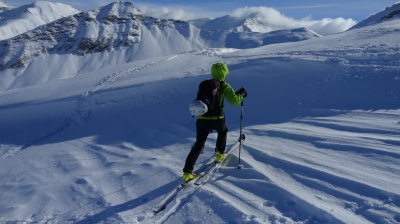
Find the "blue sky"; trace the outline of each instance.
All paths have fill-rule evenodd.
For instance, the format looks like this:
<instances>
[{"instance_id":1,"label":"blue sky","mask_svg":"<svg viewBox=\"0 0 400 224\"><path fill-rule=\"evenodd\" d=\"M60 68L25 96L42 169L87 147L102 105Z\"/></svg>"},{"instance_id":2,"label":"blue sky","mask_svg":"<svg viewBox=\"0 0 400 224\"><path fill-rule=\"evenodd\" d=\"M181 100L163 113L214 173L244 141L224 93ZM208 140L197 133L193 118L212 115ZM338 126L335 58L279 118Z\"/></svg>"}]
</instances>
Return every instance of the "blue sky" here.
<instances>
[{"instance_id":1,"label":"blue sky","mask_svg":"<svg viewBox=\"0 0 400 224\"><path fill-rule=\"evenodd\" d=\"M316 20L320 20L324 18L335 18L342 17L346 19L352 19L358 22L366 18L370 15L380 11L387 7L399 2L399 0L335 0L331 1L311 0L221 0L134 0L133 3L139 7L145 7L147 9L154 8L150 11L157 14L155 8L162 8L162 13L172 15L174 11L180 10L181 16L184 17L185 12L190 18L203 16L212 17L217 17L229 14L237 8L248 7L257 7L261 6L274 8L286 16L291 18L298 19L308 18ZM58 2L70 5L80 10L84 11L92 9L97 7L106 5L117 0L47 0L53 2ZM12 6L18 6L32 3L35 0L4 0L5 3Z\"/></svg>"}]
</instances>

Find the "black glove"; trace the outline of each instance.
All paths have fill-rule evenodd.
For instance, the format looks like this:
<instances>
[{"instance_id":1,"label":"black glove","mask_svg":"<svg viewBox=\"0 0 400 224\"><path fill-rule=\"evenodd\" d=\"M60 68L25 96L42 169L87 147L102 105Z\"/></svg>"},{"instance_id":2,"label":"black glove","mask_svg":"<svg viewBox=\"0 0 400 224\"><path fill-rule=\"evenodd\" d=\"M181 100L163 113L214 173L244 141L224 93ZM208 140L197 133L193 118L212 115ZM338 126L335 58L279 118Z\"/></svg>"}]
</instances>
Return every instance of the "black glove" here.
<instances>
[{"instance_id":1,"label":"black glove","mask_svg":"<svg viewBox=\"0 0 400 224\"><path fill-rule=\"evenodd\" d=\"M235 94L240 94L244 97L247 97L247 92L243 86L242 89L241 87L238 91L237 90Z\"/></svg>"}]
</instances>

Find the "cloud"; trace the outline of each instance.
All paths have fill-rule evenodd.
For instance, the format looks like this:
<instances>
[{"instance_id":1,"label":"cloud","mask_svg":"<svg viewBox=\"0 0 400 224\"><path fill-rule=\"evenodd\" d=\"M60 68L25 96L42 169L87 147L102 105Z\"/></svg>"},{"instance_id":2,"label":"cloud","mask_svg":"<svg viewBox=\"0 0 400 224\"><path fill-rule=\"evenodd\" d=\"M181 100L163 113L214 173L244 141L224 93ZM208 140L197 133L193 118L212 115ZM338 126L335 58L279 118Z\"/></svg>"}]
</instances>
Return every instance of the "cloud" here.
<instances>
[{"instance_id":1,"label":"cloud","mask_svg":"<svg viewBox=\"0 0 400 224\"><path fill-rule=\"evenodd\" d=\"M274 27L278 27L290 29L304 27L308 28L322 35L327 35L335 33L342 32L354 26L357 22L352 19L336 18L334 19L330 18L326 18L319 20L312 20L310 17L299 20L285 16L277 10L273 8L267 7L246 7L242 8L239 8L233 11L231 15L232 16L243 19L257 14L261 20L265 23L270 25Z\"/></svg>"},{"instance_id":2,"label":"cloud","mask_svg":"<svg viewBox=\"0 0 400 224\"><path fill-rule=\"evenodd\" d=\"M188 20L196 19L201 18L211 18L216 17L216 15L208 12L206 10L196 9L196 8L177 6L173 7L174 6L168 7L157 5L144 4L136 3L135 5L143 14L162 19Z\"/></svg>"},{"instance_id":3,"label":"cloud","mask_svg":"<svg viewBox=\"0 0 400 224\"><path fill-rule=\"evenodd\" d=\"M305 24L304 27L306 27L320 34L325 35L342 32L347 30L353 26L357 24L357 22L352 19L336 18L337 19L324 18L326 19L311 21L306 21L300 22Z\"/></svg>"}]
</instances>

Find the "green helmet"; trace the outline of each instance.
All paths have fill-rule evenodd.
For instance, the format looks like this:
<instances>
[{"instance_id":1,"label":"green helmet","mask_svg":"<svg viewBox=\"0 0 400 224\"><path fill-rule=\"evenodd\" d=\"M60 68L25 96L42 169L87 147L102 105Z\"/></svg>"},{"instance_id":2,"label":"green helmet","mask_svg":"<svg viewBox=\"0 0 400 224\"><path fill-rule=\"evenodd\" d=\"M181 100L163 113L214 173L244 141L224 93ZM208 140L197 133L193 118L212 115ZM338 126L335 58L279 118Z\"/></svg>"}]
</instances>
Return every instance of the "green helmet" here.
<instances>
[{"instance_id":1,"label":"green helmet","mask_svg":"<svg viewBox=\"0 0 400 224\"><path fill-rule=\"evenodd\" d=\"M226 77L229 73L229 71L227 65L224 63L216 63L212 65L211 72L212 78L216 80L223 81L224 81Z\"/></svg>"}]
</instances>

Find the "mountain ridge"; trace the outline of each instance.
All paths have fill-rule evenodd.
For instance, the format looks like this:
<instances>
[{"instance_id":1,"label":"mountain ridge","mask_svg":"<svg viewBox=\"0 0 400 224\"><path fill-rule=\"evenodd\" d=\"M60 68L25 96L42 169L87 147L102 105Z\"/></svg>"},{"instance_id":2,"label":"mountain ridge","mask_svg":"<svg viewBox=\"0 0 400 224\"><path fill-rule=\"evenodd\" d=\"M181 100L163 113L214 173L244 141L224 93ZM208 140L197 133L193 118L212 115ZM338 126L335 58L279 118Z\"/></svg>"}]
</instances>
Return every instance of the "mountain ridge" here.
<instances>
[{"instance_id":1,"label":"mountain ridge","mask_svg":"<svg viewBox=\"0 0 400 224\"><path fill-rule=\"evenodd\" d=\"M183 29L191 29L191 26L185 22L168 20L159 20L155 18L143 16L131 3L116 2L104 7L80 13L67 17L58 20L42 26L34 30L12 38L0 42L2 46L0 50L2 54L1 58L0 70L11 68L16 68L25 67L33 57L48 53L68 54L69 53L80 55L84 55L90 53L100 52L124 46L129 47L137 43L142 42L141 36L142 34L141 25L150 29L157 27L161 31L165 31L169 28L184 28L182 29L175 29L183 36L189 37L191 32ZM25 52L16 59L10 54ZM31 41L30 48L26 49L25 41ZM8 58L15 59L7 61Z\"/></svg>"},{"instance_id":2,"label":"mountain ridge","mask_svg":"<svg viewBox=\"0 0 400 224\"><path fill-rule=\"evenodd\" d=\"M351 28L351 29L358 28L366 26L372 25L383 22L388 21L394 19L399 19L400 17L400 2L398 3L391 5L393 6L387 7L383 10L377 13L370 16L366 19L360 22Z\"/></svg>"},{"instance_id":3,"label":"mountain ridge","mask_svg":"<svg viewBox=\"0 0 400 224\"><path fill-rule=\"evenodd\" d=\"M39 27L33 30L20 35L0 42L0 72L1 89L7 89L20 88L25 86L43 83L52 80L74 76L78 74L93 71L102 68L104 64L116 65L147 58L173 54L203 48L204 44L198 36L197 28L187 22L171 20L159 19L142 15L131 3L119 1L99 8L65 17ZM63 62L60 66L65 66L69 63L70 70L57 71L48 69L44 65L46 60L52 61L62 57ZM97 58L94 64L92 60L93 56Z\"/></svg>"},{"instance_id":4,"label":"mountain ridge","mask_svg":"<svg viewBox=\"0 0 400 224\"><path fill-rule=\"evenodd\" d=\"M37 1L33 3L16 8L10 8L5 11L0 13L0 41L14 37L43 25L47 24L58 19L75 14L82 11L75 9L71 6L64 4L60 3L56 3L44 1Z\"/></svg>"}]
</instances>

